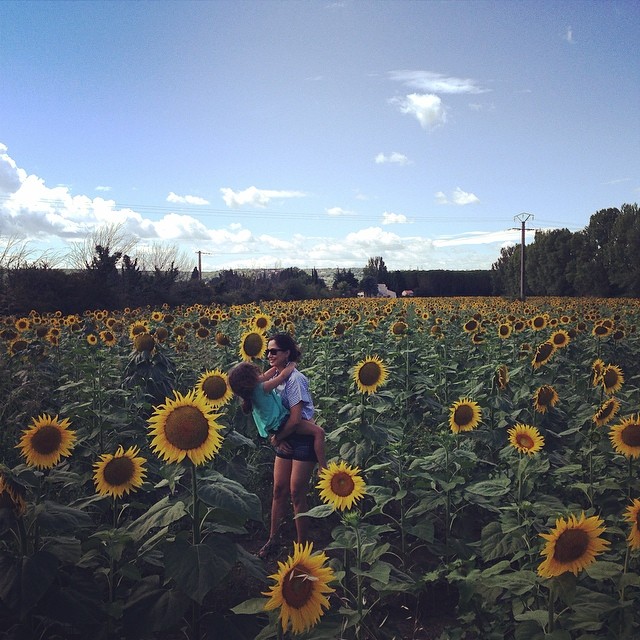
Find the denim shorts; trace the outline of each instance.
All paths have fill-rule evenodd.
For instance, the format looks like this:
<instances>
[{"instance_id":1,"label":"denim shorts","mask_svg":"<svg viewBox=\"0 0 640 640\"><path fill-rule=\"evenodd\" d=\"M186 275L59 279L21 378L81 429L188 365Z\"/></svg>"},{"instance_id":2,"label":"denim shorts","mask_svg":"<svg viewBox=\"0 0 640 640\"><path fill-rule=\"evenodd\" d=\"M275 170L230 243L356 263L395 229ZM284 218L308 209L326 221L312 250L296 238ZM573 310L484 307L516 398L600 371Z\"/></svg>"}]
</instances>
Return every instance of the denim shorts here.
<instances>
[{"instance_id":1,"label":"denim shorts","mask_svg":"<svg viewBox=\"0 0 640 640\"><path fill-rule=\"evenodd\" d=\"M314 439L312 435L298 434L294 433L283 440L291 447L293 453L287 454L281 453L276 449L276 456L283 459L307 462L317 462L317 457L314 448Z\"/></svg>"}]
</instances>

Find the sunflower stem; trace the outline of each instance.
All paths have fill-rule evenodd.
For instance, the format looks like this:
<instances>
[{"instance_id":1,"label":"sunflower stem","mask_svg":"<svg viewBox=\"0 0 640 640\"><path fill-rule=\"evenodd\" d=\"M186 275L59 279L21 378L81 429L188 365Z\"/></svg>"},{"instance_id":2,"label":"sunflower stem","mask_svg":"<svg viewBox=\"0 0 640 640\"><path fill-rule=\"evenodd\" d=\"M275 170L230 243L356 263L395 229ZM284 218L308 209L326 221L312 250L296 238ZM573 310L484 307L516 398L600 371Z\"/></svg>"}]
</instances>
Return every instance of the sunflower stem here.
<instances>
[{"instance_id":1,"label":"sunflower stem","mask_svg":"<svg viewBox=\"0 0 640 640\"><path fill-rule=\"evenodd\" d=\"M201 538L200 521L198 516L199 508L199 503L197 487L197 469L196 464L190 461L191 467L192 491L192 530L193 546L200 545ZM195 600L192 604L192 640L199 640L200 636L200 606Z\"/></svg>"},{"instance_id":2,"label":"sunflower stem","mask_svg":"<svg viewBox=\"0 0 640 640\"><path fill-rule=\"evenodd\" d=\"M632 493L633 473L633 456L630 455L628 458L628 471L627 492L627 496L628 500L631 500Z\"/></svg>"},{"instance_id":3,"label":"sunflower stem","mask_svg":"<svg viewBox=\"0 0 640 640\"><path fill-rule=\"evenodd\" d=\"M357 600L358 624L356 628L356 637L360 639L360 631L362 623L363 605L363 592L362 563L362 546L359 527L355 526L356 542L356 563L358 571L356 578L357 582Z\"/></svg>"},{"instance_id":4,"label":"sunflower stem","mask_svg":"<svg viewBox=\"0 0 640 640\"><path fill-rule=\"evenodd\" d=\"M555 587L555 579L552 579L551 584L549 589L548 608L548 633L552 633L554 631L555 617L554 609Z\"/></svg>"}]
</instances>

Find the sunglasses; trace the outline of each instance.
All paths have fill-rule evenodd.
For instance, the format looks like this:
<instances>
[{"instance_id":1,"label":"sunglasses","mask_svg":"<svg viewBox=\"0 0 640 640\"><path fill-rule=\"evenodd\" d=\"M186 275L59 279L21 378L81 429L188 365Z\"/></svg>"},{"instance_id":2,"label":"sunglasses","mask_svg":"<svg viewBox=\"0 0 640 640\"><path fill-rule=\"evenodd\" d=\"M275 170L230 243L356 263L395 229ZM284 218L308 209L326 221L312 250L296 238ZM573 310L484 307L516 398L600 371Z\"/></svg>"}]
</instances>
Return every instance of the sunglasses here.
<instances>
[{"instance_id":1,"label":"sunglasses","mask_svg":"<svg viewBox=\"0 0 640 640\"><path fill-rule=\"evenodd\" d=\"M271 355L275 356L276 355L280 352L286 351L283 349L271 348L273 349L266 349L265 354L267 357Z\"/></svg>"}]
</instances>

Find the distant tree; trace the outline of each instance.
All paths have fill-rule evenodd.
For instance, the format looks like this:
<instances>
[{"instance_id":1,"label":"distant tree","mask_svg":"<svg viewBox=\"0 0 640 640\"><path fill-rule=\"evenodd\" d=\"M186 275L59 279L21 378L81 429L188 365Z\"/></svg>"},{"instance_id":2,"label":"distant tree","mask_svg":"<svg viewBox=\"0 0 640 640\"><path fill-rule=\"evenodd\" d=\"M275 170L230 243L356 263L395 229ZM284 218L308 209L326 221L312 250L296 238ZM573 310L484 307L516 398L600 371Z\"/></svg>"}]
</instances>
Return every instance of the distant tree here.
<instances>
[{"instance_id":1,"label":"distant tree","mask_svg":"<svg viewBox=\"0 0 640 640\"><path fill-rule=\"evenodd\" d=\"M369 276L375 279L377 284L388 284L389 274L386 266L382 257L370 257L367 264L363 271L363 278Z\"/></svg>"},{"instance_id":2,"label":"distant tree","mask_svg":"<svg viewBox=\"0 0 640 640\"><path fill-rule=\"evenodd\" d=\"M359 286L360 290L368 297L376 296L378 293L378 282L376 278L372 275L365 275L360 281Z\"/></svg>"},{"instance_id":3,"label":"distant tree","mask_svg":"<svg viewBox=\"0 0 640 640\"><path fill-rule=\"evenodd\" d=\"M131 256L138 241L134 236L126 231L123 224L109 224L103 225L97 228L85 237L83 241L71 244L65 260L71 268L82 269L86 267L92 260L95 254L95 247L100 246L108 250L110 256L119 253L121 257L126 254Z\"/></svg>"},{"instance_id":4,"label":"distant tree","mask_svg":"<svg viewBox=\"0 0 640 640\"><path fill-rule=\"evenodd\" d=\"M351 270L343 269L338 268L334 274L333 285L332 284L333 289L338 289L356 291L358 288L358 281Z\"/></svg>"},{"instance_id":5,"label":"distant tree","mask_svg":"<svg viewBox=\"0 0 640 640\"><path fill-rule=\"evenodd\" d=\"M142 249L138 249L136 256L143 271L153 271L157 269L161 271L167 271L171 269L176 268L178 272L187 273L191 271L191 265L193 261L190 256L176 246L159 242L153 242L149 247Z\"/></svg>"},{"instance_id":6,"label":"distant tree","mask_svg":"<svg viewBox=\"0 0 640 640\"><path fill-rule=\"evenodd\" d=\"M605 263L608 267L609 279L612 286L614 295L620 295L632 297L640 297L640 214L637 204L632 205L624 204L621 209L611 229L608 244L604 247Z\"/></svg>"},{"instance_id":7,"label":"distant tree","mask_svg":"<svg viewBox=\"0 0 640 640\"><path fill-rule=\"evenodd\" d=\"M493 284L493 292L498 295L511 296L513 297L519 295L520 287L520 246L508 246L501 249L500 256L496 262L494 262L491 268L491 277Z\"/></svg>"},{"instance_id":8,"label":"distant tree","mask_svg":"<svg viewBox=\"0 0 640 640\"><path fill-rule=\"evenodd\" d=\"M200 278L200 273L197 267L194 267L193 271L192 271L190 279L193 280L199 280Z\"/></svg>"},{"instance_id":9,"label":"distant tree","mask_svg":"<svg viewBox=\"0 0 640 640\"><path fill-rule=\"evenodd\" d=\"M526 282L533 295L560 296L570 296L574 294L573 282L571 276L574 271L575 257L573 253L572 233L566 228L547 231L536 231L534 241L526 250L525 257L525 272Z\"/></svg>"}]
</instances>

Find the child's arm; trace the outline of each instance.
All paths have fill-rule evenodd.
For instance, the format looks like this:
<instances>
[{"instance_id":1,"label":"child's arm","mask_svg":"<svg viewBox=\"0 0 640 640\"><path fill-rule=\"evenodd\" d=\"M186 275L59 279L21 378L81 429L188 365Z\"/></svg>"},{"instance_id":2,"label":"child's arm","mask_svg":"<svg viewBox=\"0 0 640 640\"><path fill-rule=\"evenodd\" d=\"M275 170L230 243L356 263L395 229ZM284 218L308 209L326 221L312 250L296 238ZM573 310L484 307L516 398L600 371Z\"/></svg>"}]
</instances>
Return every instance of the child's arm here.
<instances>
[{"instance_id":1,"label":"child's arm","mask_svg":"<svg viewBox=\"0 0 640 640\"><path fill-rule=\"evenodd\" d=\"M275 388L286 381L290 376L293 371L296 367L296 362L290 362L279 374L263 381L263 387L265 392L268 393ZM269 371L265 372L265 376L271 369ZM272 369L276 369L273 366Z\"/></svg>"},{"instance_id":2,"label":"child's arm","mask_svg":"<svg viewBox=\"0 0 640 640\"><path fill-rule=\"evenodd\" d=\"M277 368L274 365L267 370L259 375L258 378L259 382L264 382L268 380L270 378L276 375Z\"/></svg>"}]
</instances>

